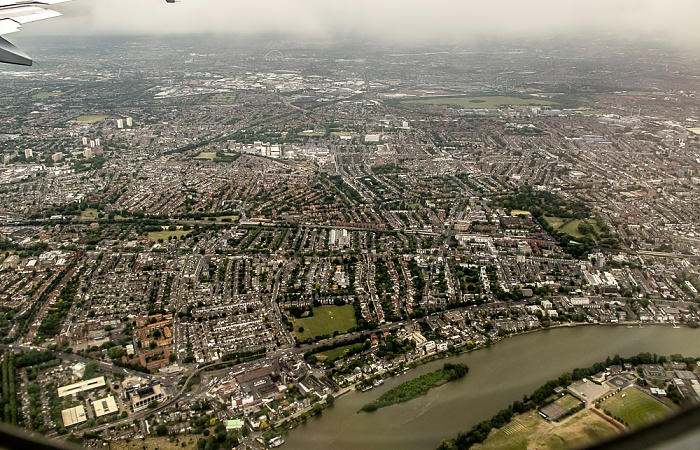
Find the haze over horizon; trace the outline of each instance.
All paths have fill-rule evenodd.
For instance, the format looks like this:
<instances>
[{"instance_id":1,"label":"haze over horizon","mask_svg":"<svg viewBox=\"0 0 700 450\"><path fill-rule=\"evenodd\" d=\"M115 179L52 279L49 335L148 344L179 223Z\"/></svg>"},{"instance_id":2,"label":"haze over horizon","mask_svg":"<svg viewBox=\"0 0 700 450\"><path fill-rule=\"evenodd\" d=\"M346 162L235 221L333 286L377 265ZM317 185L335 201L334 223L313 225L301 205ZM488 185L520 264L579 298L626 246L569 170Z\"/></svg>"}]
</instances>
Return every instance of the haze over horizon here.
<instances>
[{"instance_id":1,"label":"haze over horizon","mask_svg":"<svg viewBox=\"0 0 700 450\"><path fill-rule=\"evenodd\" d=\"M184 0L173 5L157 0L77 0L54 8L64 13L64 17L39 24L29 24L22 29L24 35L144 35L208 33L254 36L272 33L307 39L357 38L393 44L467 43L485 39L523 39L592 37L598 34L612 34L627 35L639 38L662 39L684 47L695 48L700 40L700 30L693 21L700 15L700 3L690 0L663 2L655 0L591 0L584 2L549 0L485 2L444 0L425 2L354 0L263 0L256 2L213 0Z\"/></svg>"}]
</instances>

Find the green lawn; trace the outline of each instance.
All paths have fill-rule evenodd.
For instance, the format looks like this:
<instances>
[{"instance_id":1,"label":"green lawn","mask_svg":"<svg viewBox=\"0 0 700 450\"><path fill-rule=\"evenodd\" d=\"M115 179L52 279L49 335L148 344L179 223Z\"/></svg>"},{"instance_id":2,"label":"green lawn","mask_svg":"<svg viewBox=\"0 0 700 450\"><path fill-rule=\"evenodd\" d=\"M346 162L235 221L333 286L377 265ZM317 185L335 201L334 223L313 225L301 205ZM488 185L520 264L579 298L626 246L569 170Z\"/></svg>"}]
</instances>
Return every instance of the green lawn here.
<instances>
[{"instance_id":1,"label":"green lawn","mask_svg":"<svg viewBox=\"0 0 700 450\"><path fill-rule=\"evenodd\" d=\"M345 350L351 350L361 348L363 347L363 344L353 344L329 350L315 354L318 360L328 361L331 362L345 355Z\"/></svg>"},{"instance_id":2,"label":"green lawn","mask_svg":"<svg viewBox=\"0 0 700 450\"><path fill-rule=\"evenodd\" d=\"M231 219L229 220L234 221L238 220L239 216L234 215L230 215L228 216L219 216L216 218L217 222L220 222L224 220L222 219Z\"/></svg>"},{"instance_id":3,"label":"green lawn","mask_svg":"<svg viewBox=\"0 0 700 450\"><path fill-rule=\"evenodd\" d=\"M216 152L201 152L194 158L197 159L206 159L213 160L216 156Z\"/></svg>"},{"instance_id":4,"label":"green lawn","mask_svg":"<svg viewBox=\"0 0 700 450\"><path fill-rule=\"evenodd\" d=\"M556 102L527 97L497 96L461 96L459 97L439 97L401 101L402 104L417 104L440 105L446 105L455 106L467 109L492 109L504 106L548 106L557 105Z\"/></svg>"},{"instance_id":5,"label":"green lawn","mask_svg":"<svg viewBox=\"0 0 700 450\"><path fill-rule=\"evenodd\" d=\"M293 319L294 333L299 341L303 341L309 338L313 338L324 335L332 335L334 331L338 331L341 335L356 325L354 310L353 305L345 305L343 306L324 306L313 308L314 316L306 318L298 319ZM303 331L298 330L302 327Z\"/></svg>"},{"instance_id":6,"label":"green lawn","mask_svg":"<svg viewBox=\"0 0 700 450\"><path fill-rule=\"evenodd\" d=\"M568 234L575 238L582 238L583 236L578 230L578 225L583 222L585 222L592 226L597 233L601 232L594 219L578 220L565 218L545 216L545 220L556 230Z\"/></svg>"},{"instance_id":7,"label":"green lawn","mask_svg":"<svg viewBox=\"0 0 700 450\"><path fill-rule=\"evenodd\" d=\"M186 231L181 229L172 231L165 230L158 232L148 232L148 238L154 241L158 241L158 239L163 239L163 241L167 241L170 236L175 236L173 237L179 238L180 236L187 235L191 231Z\"/></svg>"},{"instance_id":8,"label":"green lawn","mask_svg":"<svg viewBox=\"0 0 700 450\"><path fill-rule=\"evenodd\" d=\"M609 411L613 417L618 417L625 423L632 427L649 423L663 417L671 412L671 408L657 400L633 387L625 389L606 400L601 403L601 409L604 411Z\"/></svg>"},{"instance_id":9,"label":"green lawn","mask_svg":"<svg viewBox=\"0 0 700 450\"><path fill-rule=\"evenodd\" d=\"M588 219L584 221L582 220L574 220L567 223L561 227L560 231L568 234L576 238L580 238L584 236L578 231L578 225L583 222L585 222L593 226L596 232L601 233L597 226L595 220Z\"/></svg>"},{"instance_id":10,"label":"green lawn","mask_svg":"<svg viewBox=\"0 0 700 450\"><path fill-rule=\"evenodd\" d=\"M110 116L104 115L83 115L78 117L71 121L71 122L75 123L88 124L93 124L101 121L108 118Z\"/></svg>"},{"instance_id":11,"label":"green lawn","mask_svg":"<svg viewBox=\"0 0 700 450\"><path fill-rule=\"evenodd\" d=\"M46 98L61 96L63 93L60 91L54 91L48 92L44 91L39 93L32 96L35 99L39 100L48 99Z\"/></svg>"},{"instance_id":12,"label":"green lawn","mask_svg":"<svg viewBox=\"0 0 700 450\"><path fill-rule=\"evenodd\" d=\"M342 136L346 137L350 137L354 138L360 135L356 134L358 133L334 131L330 133L332 137L333 136L340 137Z\"/></svg>"},{"instance_id":13,"label":"green lawn","mask_svg":"<svg viewBox=\"0 0 700 450\"><path fill-rule=\"evenodd\" d=\"M83 220L97 219L98 217L98 212L96 209L90 208L85 209L87 210L82 211L80 215L80 219Z\"/></svg>"},{"instance_id":14,"label":"green lawn","mask_svg":"<svg viewBox=\"0 0 700 450\"><path fill-rule=\"evenodd\" d=\"M553 423L543 420L535 413L531 412L521 415L516 415L510 423L500 429L494 430L483 444L472 447L479 450L520 449L525 450L534 448L549 449L566 449L582 447L609 437L616 433L616 428L598 416L588 410L584 410L569 417L558 423ZM533 446L533 442L539 444Z\"/></svg>"},{"instance_id":15,"label":"green lawn","mask_svg":"<svg viewBox=\"0 0 700 450\"><path fill-rule=\"evenodd\" d=\"M545 216L545 219L550 226L556 230L558 230L565 222L568 219L556 217Z\"/></svg>"},{"instance_id":16,"label":"green lawn","mask_svg":"<svg viewBox=\"0 0 700 450\"><path fill-rule=\"evenodd\" d=\"M579 406L582 402L570 394L567 394L557 399L555 403L569 411Z\"/></svg>"},{"instance_id":17,"label":"green lawn","mask_svg":"<svg viewBox=\"0 0 700 450\"><path fill-rule=\"evenodd\" d=\"M213 103L231 103L236 101L236 95L234 94L223 93L219 93L213 95L209 97L209 101Z\"/></svg>"}]
</instances>

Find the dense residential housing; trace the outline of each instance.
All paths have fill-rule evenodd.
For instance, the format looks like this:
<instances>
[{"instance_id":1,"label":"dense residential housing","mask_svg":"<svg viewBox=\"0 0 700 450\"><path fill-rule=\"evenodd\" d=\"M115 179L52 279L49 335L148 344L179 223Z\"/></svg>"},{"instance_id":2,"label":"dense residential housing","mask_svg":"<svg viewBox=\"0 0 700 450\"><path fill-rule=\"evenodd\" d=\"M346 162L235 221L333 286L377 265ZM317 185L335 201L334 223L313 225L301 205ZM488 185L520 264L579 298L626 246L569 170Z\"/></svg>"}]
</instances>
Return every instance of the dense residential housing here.
<instances>
[{"instance_id":1,"label":"dense residential housing","mask_svg":"<svg viewBox=\"0 0 700 450\"><path fill-rule=\"evenodd\" d=\"M69 65L48 54L46 68L35 72L0 72L0 336L4 342L2 403L6 419L50 436L72 434L88 445L155 435L210 448L262 448L354 388L365 392L423 362L488 346L507 337L536 330L577 325L699 327L700 277L700 134L696 60L656 45L651 48L600 40L601 54L572 45L534 50L524 45L481 52L448 46L437 51L403 54L387 48L289 45L279 59L268 44L243 43L236 52L198 41L196 54L176 39L157 42L162 54L149 43L86 44ZM658 400L697 402L700 397L698 367L693 361L658 361L631 370L617 362L589 379L597 386L652 380L640 390ZM569 414L567 407L555 402L537 412L552 422ZM568 394L577 398L599 393L588 385L569 383ZM652 75L664 60L664 77Z\"/></svg>"}]
</instances>

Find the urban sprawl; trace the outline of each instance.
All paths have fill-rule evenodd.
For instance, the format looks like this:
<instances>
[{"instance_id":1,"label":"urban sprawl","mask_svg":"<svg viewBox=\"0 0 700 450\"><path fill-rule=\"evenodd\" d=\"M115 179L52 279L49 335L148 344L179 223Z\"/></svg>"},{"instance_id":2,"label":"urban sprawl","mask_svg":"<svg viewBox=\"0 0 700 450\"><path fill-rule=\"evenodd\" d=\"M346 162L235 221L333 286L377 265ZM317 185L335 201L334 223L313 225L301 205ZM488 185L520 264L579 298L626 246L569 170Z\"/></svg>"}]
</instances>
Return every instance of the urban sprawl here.
<instances>
[{"instance_id":1,"label":"urban sprawl","mask_svg":"<svg viewBox=\"0 0 700 450\"><path fill-rule=\"evenodd\" d=\"M0 315L3 420L54 437L102 447L102 442L161 436L204 448L258 448L282 444L281 433L323 409L349 389L365 390L421 361L487 346L509 336L551 327L587 325L698 327L700 233L700 114L696 96L697 60L659 45L601 41L586 47L546 42L527 47L441 48L437 51L395 51L367 44L321 47L286 42L232 45L178 39L76 43L75 48L46 49L45 64L30 72L3 67L0 73ZM683 364L681 399L698 400L698 372Z\"/></svg>"}]
</instances>

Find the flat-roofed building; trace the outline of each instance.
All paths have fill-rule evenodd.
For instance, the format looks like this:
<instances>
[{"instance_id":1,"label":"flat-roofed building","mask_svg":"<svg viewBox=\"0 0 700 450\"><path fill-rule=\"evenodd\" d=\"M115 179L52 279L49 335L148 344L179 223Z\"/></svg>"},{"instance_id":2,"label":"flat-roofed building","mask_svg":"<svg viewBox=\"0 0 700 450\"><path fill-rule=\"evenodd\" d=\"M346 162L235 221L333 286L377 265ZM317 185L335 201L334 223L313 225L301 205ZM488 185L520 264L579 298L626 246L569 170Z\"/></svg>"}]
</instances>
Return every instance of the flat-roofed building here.
<instances>
[{"instance_id":1,"label":"flat-roofed building","mask_svg":"<svg viewBox=\"0 0 700 450\"><path fill-rule=\"evenodd\" d=\"M75 407L63 410L61 413L63 422L65 428L85 422L87 418L84 406L80 405Z\"/></svg>"},{"instance_id":2,"label":"flat-roofed building","mask_svg":"<svg viewBox=\"0 0 700 450\"><path fill-rule=\"evenodd\" d=\"M139 386L135 388L127 389L127 393L131 400L133 412L136 412L147 408L149 404L155 401L157 402L163 400L166 396L160 385L156 384L147 384L143 386Z\"/></svg>"},{"instance_id":3,"label":"flat-roofed building","mask_svg":"<svg viewBox=\"0 0 700 450\"><path fill-rule=\"evenodd\" d=\"M105 387L106 384L104 376L100 376L95 378L64 386L58 388L58 394L59 398L61 398L70 395L74 395L82 392L100 388Z\"/></svg>"},{"instance_id":4,"label":"flat-roofed building","mask_svg":"<svg viewBox=\"0 0 700 450\"><path fill-rule=\"evenodd\" d=\"M10 255L8 258L3 261L2 265L2 269L6 269L10 268L15 269L19 266L20 258L18 255Z\"/></svg>"},{"instance_id":5,"label":"flat-roofed building","mask_svg":"<svg viewBox=\"0 0 700 450\"><path fill-rule=\"evenodd\" d=\"M95 416L98 418L107 415L115 413L119 411L117 404L113 396L109 396L105 398L97 400L92 403L93 408L95 412Z\"/></svg>"}]
</instances>

